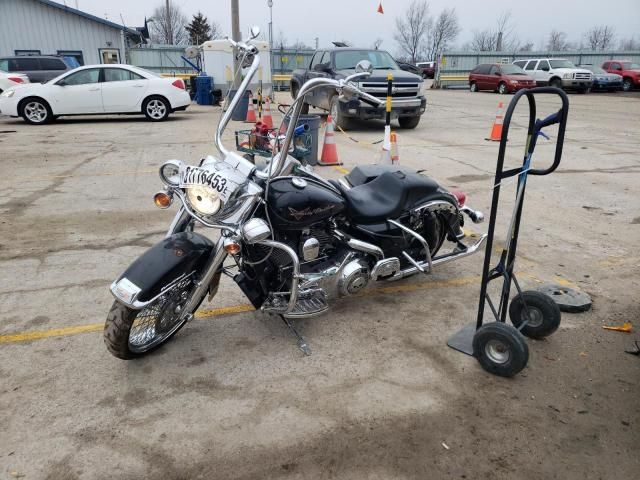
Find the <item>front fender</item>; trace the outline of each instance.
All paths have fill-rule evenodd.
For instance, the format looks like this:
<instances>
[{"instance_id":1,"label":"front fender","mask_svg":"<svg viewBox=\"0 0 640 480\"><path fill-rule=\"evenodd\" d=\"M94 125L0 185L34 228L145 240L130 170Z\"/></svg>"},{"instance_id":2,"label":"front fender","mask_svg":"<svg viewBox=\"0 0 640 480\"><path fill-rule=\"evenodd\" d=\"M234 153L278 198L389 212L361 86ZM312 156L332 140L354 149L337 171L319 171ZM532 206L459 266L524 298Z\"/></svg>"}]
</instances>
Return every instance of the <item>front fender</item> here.
<instances>
[{"instance_id":1,"label":"front fender","mask_svg":"<svg viewBox=\"0 0 640 480\"><path fill-rule=\"evenodd\" d=\"M119 301L133 309L141 309L150 303L178 281L193 273L199 273L205 266L215 246L213 242L201 234L190 232L180 232L166 237L148 250L128 267L125 271L111 286L111 292Z\"/></svg>"}]
</instances>

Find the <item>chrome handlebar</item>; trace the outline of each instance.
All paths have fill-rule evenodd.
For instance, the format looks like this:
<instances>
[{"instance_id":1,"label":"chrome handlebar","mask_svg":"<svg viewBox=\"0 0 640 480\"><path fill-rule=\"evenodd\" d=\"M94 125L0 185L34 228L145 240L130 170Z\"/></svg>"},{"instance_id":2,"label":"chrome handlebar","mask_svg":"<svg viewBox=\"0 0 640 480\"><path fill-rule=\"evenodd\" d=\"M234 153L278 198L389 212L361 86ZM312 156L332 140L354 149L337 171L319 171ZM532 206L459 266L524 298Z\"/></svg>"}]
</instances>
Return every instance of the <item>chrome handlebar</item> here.
<instances>
[{"instance_id":1,"label":"chrome handlebar","mask_svg":"<svg viewBox=\"0 0 640 480\"><path fill-rule=\"evenodd\" d=\"M323 86L333 87L341 93L346 92L359 97L368 103L377 106L384 104L384 101L361 90L352 82L357 79L369 77L369 71L355 73L343 79L336 80L328 78L315 78L308 81L303 84L293 105L291 114L285 137L280 147L280 152L273 157L267 172L255 172L259 176L265 178L277 177L283 169L289 148L294 135L297 122L302 110L305 95L314 89ZM229 152L222 143L222 134L231 118L233 112L260 66L260 57L258 47L244 42L237 42L227 37L230 44L249 55L254 56L248 72L226 110L215 132L215 145L223 158L228 156Z\"/></svg>"}]
</instances>

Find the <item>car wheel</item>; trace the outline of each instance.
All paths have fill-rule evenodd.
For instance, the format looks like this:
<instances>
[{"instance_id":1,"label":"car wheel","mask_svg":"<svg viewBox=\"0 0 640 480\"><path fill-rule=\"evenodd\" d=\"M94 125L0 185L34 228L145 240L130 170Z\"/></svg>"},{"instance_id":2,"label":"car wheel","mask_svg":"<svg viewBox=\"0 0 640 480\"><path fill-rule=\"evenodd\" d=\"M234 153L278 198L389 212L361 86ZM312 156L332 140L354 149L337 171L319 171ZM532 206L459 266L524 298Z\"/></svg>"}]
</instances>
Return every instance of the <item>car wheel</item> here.
<instances>
[{"instance_id":1,"label":"car wheel","mask_svg":"<svg viewBox=\"0 0 640 480\"><path fill-rule=\"evenodd\" d=\"M549 82L549 86L561 89L562 87L562 81L556 77Z\"/></svg>"},{"instance_id":2,"label":"car wheel","mask_svg":"<svg viewBox=\"0 0 640 480\"><path fill-rule=\"evenodd\" d=\"M474 82L470 84L470 91L472 92L476 92L478 91L477 84Z\"/></svg>"},{"instance_id":3,"label":"car wheel","mask_svg":"<svg viewBox=\"0 0 640 480\"><path fill-rule=\"evenodd\" d=\"M20 103L19 113L27 123L36 125L41 124L46 124L52 120L53 116L50 106L46 101L40 98L31 97L24 100Z\"/></svg>"},{"instance_id":4,"label":"car wheel","mask_svg":"<svg viewBox=\"0 0 640 480\"><path fill-rule=\"evenodd\" d=\"M330 114L334 123L335 127L344 130L348 130L351 124L350 119L345 117L340 111L339 104L339 95L334 95L331 100L330 105Z\"/></svg>"},{"instance_id":5,"label":"car wheel","mask_svg":"<svg viewBox=\"0 0 640 480\"><path fill-rule=\"evenodd\" d=\"M631 91L632 87L631 79L627 78L626 77L623 81L623 83L622 90L626 92Z\"/></svg>"},{"instance_id":6,"label":"car wheel","mask_svg":"<svg viewBox=\"0 0 640 480\"><path fill-rule=\"evenodd\" d=\"M398 121L401 128L406 129L412 129L416 128L420 121L421 116L415 116L411 117L402 117L398 118Z\"/></svg>"},{"instance_id":7,"label":"car wheel","mask_svg":"<svg viewBox=\"0 0 640 480\"><path fill-rule=\"evenodd\" d=\"M171 109L170 105L168 101L162 97L154 96L146 99L143 104L143 112L148 120L156 122L160 121L164 121L169 116Z\"/></svg>"},{"instance_id":8,"label":"car wheel","mask_svg":"<svg viewBox=\"0 0 640 480\"><path fill-rule=\"evenodd\" d=\"M500 82L498 88L498 93L500 94L504 94L508 93L508 89L506 84L504 82Z\"/></svg>"}]
</instances>

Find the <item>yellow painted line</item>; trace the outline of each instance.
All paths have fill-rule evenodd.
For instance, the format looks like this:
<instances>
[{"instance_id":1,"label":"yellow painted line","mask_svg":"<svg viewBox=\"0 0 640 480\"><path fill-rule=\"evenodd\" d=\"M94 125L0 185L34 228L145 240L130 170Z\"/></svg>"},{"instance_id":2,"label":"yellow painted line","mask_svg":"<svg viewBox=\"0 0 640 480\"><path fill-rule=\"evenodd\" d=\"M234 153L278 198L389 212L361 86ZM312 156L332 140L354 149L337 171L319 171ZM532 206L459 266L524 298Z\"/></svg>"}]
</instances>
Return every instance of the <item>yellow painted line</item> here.
<instances>
[{"instance_id":1,"label":"yellow painted line","mask_svg":"<svg viewBox=\"0 0 640 480\"><path fill-rule=\"evenodd\" d=\"M0 344L7 343L18 343L44 339L54 337L63 337L86 333L102 331L104 327L104 323L93 323L82 325L38 331L26 332L11 334L0 335ZM371 289L357 296L374 296L394 293L409 292L444 287L453 287L466 285L480 281L480 276L475 276L449 280L433 281L418 283L386 286ZM195 315L196 318L208 318L220 316L247 312L256 310L251 304L241 304L238 305L198 311Z\"/></svg>"},{"instance_id":2,"label":"yellow painted line","mask_svg":"<svg viewBox=\"0 0 640 480\"><path fill-rule=\"evenodd\" d=\"M349 172L350 171L340 166L334 166L334 170L335 169L341 173L344 174L348 174Z\"/></svg>"},{"instance_id":3,"label":"yellow painted line","mask_svg":"<svg viewBox=\"0 0 640 480\"><path fill-rule=\"evenodd\" d=\"M205 318L213 316L218 316L222 315L229 314L241 313L255 310L255 306L248 304L243 304L227 307L223 307L214 309L202 310L196 312L195 318Z\"/></svg>"},{"instance_id":4,"label":"yellow painted line","mask_svg":"<svg viewBox=\"0 0 640 480\"><path fill-rule=\"evenodd\" d=\"M405 293L447 287L459 287L481 282L481 276L472 276L446 280L434 280L417 283L388 284L384 286L371 288L355 297L366 297L390 294ZM63 337L86 333L102 331L105 326L102 322L82 325L45 330L41 331L23 332L12 334L0 335L0 344L25 342L54 337ZM249 304L240 304L232 306L196 311L195 318L201 319L254 311L254 307ZM539 283L543 282L530 273L521 271L519 275ZM566 285L575 285L566 279L554 278L557 282Z\"/></svg>"}]
</instances>

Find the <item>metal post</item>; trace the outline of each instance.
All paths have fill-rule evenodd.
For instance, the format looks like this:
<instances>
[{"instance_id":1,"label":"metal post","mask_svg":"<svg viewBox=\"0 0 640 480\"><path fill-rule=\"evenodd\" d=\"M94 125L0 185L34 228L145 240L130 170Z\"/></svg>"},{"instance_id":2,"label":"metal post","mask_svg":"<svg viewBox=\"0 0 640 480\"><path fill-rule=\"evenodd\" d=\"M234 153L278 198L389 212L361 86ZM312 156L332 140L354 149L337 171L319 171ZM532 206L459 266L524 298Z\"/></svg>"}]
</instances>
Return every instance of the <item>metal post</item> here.
<instances>
[{"instance_id":1,"label":"metal post","mask_svg":"<svg viewBox=\"0 0 640 480\"><path fill-rule=\"evenodd\" d=\"M232 39L237 42L241 41L240 27L239 14L239 0L231 0L231 7L232 29ZM241 75L237 74L239 65L239 60L237 59L238 51L235 47L233 50L233 88L237 90L240 83L240 79Z\"/></svg>"}]
</instances>

